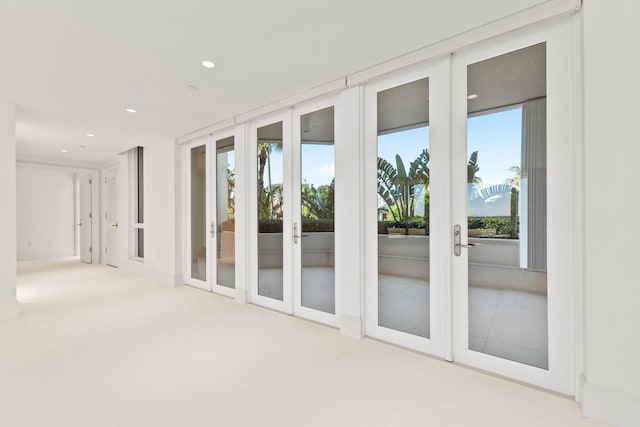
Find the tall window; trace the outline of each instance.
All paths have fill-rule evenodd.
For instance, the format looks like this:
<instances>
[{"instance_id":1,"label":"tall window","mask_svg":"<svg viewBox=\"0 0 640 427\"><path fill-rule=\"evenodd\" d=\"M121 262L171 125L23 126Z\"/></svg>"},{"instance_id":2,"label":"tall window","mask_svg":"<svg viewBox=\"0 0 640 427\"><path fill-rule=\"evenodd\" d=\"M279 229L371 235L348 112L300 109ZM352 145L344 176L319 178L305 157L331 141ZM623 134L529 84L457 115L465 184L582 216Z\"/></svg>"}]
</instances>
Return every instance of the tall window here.
<instances>
[{"instance_id":1,"label":"tall window","mask_svg":"<svg viewBox=\"0 0 640 427\"><path fill-rule=\"evenodd\" d=\"M143 147L137 147L132 150L133 166L132 176L133 196L133 245L134 243L133 254L135 258L144 258L144 154Z\"/></svg>"}]
</instances>

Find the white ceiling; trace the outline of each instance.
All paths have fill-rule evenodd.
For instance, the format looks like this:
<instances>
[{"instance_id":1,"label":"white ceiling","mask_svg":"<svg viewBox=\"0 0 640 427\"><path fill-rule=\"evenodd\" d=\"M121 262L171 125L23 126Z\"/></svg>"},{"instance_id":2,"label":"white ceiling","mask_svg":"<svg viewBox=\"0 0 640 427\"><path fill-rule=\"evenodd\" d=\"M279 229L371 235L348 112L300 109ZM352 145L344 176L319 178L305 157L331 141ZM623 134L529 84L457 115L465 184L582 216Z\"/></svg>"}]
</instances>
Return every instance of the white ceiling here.
<instances>
[{"instance_id":1,"label":"white ceiling","mask_svg":"<svg viewBox=\"0 0 640 427\"><path fill-rule=\"evenodd\" d=\"M539 0L446 0L397 0L393 2L374 0L323 0L313 4L299 0L247 1L184 0L180 1L124 0L62 0L56 1L0 0L0 98L18 105L17 135L19 155L100 163L131 147L169 140L232 116L306 90L545 1ZM210 71L200 65L204 59L212 59L218 66ZM139 111L134 115L124 112L129 106ZM188 90L187 85L198 85L199 91ZM86 137L87 132L96 134L95 138Z\"/></svg>"}]
</instances>

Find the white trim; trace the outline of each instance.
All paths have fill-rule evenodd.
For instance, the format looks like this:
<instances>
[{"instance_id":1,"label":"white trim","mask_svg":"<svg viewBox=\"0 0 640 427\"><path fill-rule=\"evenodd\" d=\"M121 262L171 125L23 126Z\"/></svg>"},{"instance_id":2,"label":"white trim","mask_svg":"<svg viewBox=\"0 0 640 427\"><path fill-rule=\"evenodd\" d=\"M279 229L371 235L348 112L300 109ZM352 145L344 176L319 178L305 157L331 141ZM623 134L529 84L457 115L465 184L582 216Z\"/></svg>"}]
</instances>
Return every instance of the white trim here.
<instances>
[{"instance_id":1,"label":"white trim","mask_svg":"<svg viewBox=\"0 0 640 427\"><path fill-rule=\"evenodd\" d=\"M328 108L334 107L334 156L333 160L335 166L335 145L340 137L335 131L335 116L340 112L338 107L339 99L337 95L327 95L301 104L293 108L293 141L292 148L293 154L292 158L293 172L292 188L293 196L293 221L299 224L298 234L302 235L301 198L302 175L301 117L304 115ZM342 304L342 289L338 287L338 283L335 279L337 272L334 265L334 281L335 289L334 314L328 313L302 306L302 236L298 243L292 245L293 255L293 313L297 316L328 325L338 327L339 319L337 314L341 312ZM338 241L338 236L334 231L334 248ZM334 215L334 224L336 219Z\"/></svg>"},{"instance_id":2,"label":"white trim","mask_svg":"<svg viewBox=\"0 0 640 427\"><path fill-rule=\"evenodd\" d=\"M253 237L252 242L250 258L251 267L249 279L249 292L251 302L260 305L289 314L293 314L292 281L292 247L286 243L292 241L292 221L291 208L285 204L291 202L293 193L290 185L285 185L283 189L283 199L285 203L283 210L283 295L282 301L258 295L258 249L257 245L258 235L258 210L256 194L257 190L257 130L261 127L273 124L282 121L283 171L283 183L292 183L292 175L291 143L292 137L292 109L284 110L260 117L250 123L249 148L247 154L247 168L246 172L247 182L246 190L249 197L248 207L249 235Z\"/></svg>"},{"instance_id":3,"label":"white trim","mask_svg":"<svg viewBox=\"0 0 640 427\"><path fill-rule=\"evenodd\" d=\"M18 318L20 315L20 304L17 302L7 302L5 303L0 303L0 322Z\"/></svg>"},{"instance_id":4,"label":"white trim","mask_svg":"<svg viewBox=\"0 0 640 427\"><path fill-rule=\"evenodd\" d=\"M192 269L191 216L192 199L191 182L191 149L196 147L205 146L206 154L206 172L205 183L208 183L209 165L208 157L210 154L210 147L211 135L206 135L181 146L183 153L183 175L185 178L183 184L183 220L183 226L184 248L183 252L184 256L182 261L183 265L183 280L184 284L196 287L210 292L210 252L210 239L207 239L206 258L205 262L206 268L206 280L200 280L192 277ZM209 213L208 200L205 202L207 223L208 223ZM208 193L208 184L204 184L207 186L207 195Z\"/></svg>"},{"instance_id":5,"label":"white trim","mask_svg":"<svg viewBox=\"0 0 640 427\"><path fill-rule=\"evenodd\" d=\"M445 154L449 143L442 138L447 136L447 121L448 111L444 110L449 87L445 73L448 69L447 58L437 58L430 62L412 66L373 80L365 85L365 153L362 167L364 171L363 191L365 199L364 210L361 214L364 218L366 247L365 260L365 315L366 335L440 357L445 357L446 306L445 265L444 241L446 233L437 227L431 227L431 235L429 239L430 252L430 339L380 326L378 316L378 240L377 195L377 156L378 140L377 117L377 96L379 92L422 79L429 78L429 113L430 153L435 148L436 157ZM436 190L429 210L435 214L430 223L447 220L442 214L442 210L446 203L447 196L444 190L438 190L438 185L442 186L446 185L446 180L441 180L439 185L436 180L431 182L431 191ZM443 156L435 161L441 165L440 174L444 176L448 159ZM433 153L429 165L434 166Z\"/></svg>"},{"instance_id":6,"label":"white trim","mask_svg":"<svg viewBox=\"0 0 640 427\"><path fill-rule=\"evenodd\" d=\"M208 168L210 171L210 178L207 182L210 187L208 194L210 198L210 222L215 220L215 226L217 230L221 228L222 224L218 224L217 215L217 141L230 137L234 138L233 152L235 156L235 144L236 137L235 128L226 129L226 130L211 134L211 140L210 144L211 150L210 161ZM210 264L211 276L211 290L216 293L230 297L234 297L236 293L235 288L231 288L217 284L217 244L218 232L216 231L215 236L210 236L211 258ZM234 166L237 176L237 159ZM238 193L236 188L236 198ZM237 250L235 255L237 260ZM233 244L237 245L237 242Z\"/></svg>"},{"instance_id":7,"label":"white trim","mask_svg":"<svg viewBox=\"0 0 640 427\"><path fill-rule=\"evenodd\" d=\"M377 77L402 68L449 54L466 48L482 40L486 40L508 32L546 20L553 17L578 11L582 4L581 0L549 0L542 3L507 16L429 45L347 76L347 83L349 87L363 83Z\"/></svg>"},{"instance_id":8,"label":"white trim","mask_svg":"<svg viewBox=\"0 0 640 427\"><path fill-rule=\"evenodd\" d=\"M466 165L467 65L542 42L547 42L547 142L548 264L548 307L549 371L468 350L468 326L467 253L453 259L454 287L454 308L458 309L454 319L454 360L569 395L575 394L574 367L574 302L573 297L575 282L573 275L576 260L565 250L567 241L574 241L576 232L573 222L575 214L575 201L567 197L563 183L574 182L575 178L572 173L575 163L580 160L573 157L576 140L573 134L574 105L575 101L569 82L573 79L572 59L571 17L550 22L546 25L515 32L473 47L466 51L454 55L452 98L453 137L452 141L454 163L459 165L463 158ZM454 191L454 223L466 223L466 194ZM454 184L458 187L467 179L463 168L455 167ZM463 242L466 237L466 227L463 227Z\"/></svg>"},{"instance_id":9,"label":"white trim","mask_svg":"<svg viewBox=\"0 0 640 427\"><path fill-rule=\"evenodd\" d=\"M623 427L637 426L640 419L640 396L629 394L614 390L591 383L585 382L582 388L583 399L581 405L584 416L604 420L615 425Z\"/></svg>"},{"instance_id":10,"label":"white trim","mask_svg":"<svg viewBox=\"0 0 640 427\"><path fill-rule=\"evenodd\" d=\"M574 150L572 155L574 159L572 176L574 177L572 184L574 190L571 194L575 211L573 222L573 229L574 279L574 343L575 364L574 368L575 388L575 398L579 403L582 399L582 388L580 379L585 370L586 316L585 300L586 254L585 236L587 236L585 216L586 209L585 200L585 180L584 112L583 59L582 14L575 14L572 19L573 29L572 39L573 43L572 50L573 54L572 61L573 68L572 77L573 86L572 88L575 108L573 120Z\"/></svg>"},{"instance_id":11,"label":"white trim","mask_svg":"<svg viewBox=\"0 0 640 427\"><path fill-rule=\"evenodd\" d=\"M231 131L228 129L233 129L236 123L235 118L230 118L228 119L222 120L213 124L186 134L176 139L176 143L180 145L192 142L203 137L217 133Z\"/></svg>"},{"instance_id":12,"label":"white trim","mask_svg":"<svg viewBox=\"0 0 640 427\"><path fill-rule=\"evenodd\" d=\"M203 128L192 131L176 139L178 144L186 143L203 136L244 122L248 122L263 115L282 109L291 107L310 99L360 85L372 79L403 68L442 56L446 56L479 41L488 39L502 34L558 16L579 11L583 0L548 0L539 4L464 32L458 34L383 62L334 80L327 82L316 87L237 114L232 117L225 118Z\"/></svg>"}]
</instances>

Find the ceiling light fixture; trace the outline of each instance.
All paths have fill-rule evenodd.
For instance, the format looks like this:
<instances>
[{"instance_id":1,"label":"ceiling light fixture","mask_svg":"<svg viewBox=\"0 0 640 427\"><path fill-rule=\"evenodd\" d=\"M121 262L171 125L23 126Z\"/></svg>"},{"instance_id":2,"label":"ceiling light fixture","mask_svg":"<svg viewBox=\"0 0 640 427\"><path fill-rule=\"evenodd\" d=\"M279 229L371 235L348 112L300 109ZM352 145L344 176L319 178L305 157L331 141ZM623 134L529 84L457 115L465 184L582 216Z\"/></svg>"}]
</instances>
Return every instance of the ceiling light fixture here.
<instances>
[{"instance_id":1,"label":"ceiling light fixture","mask_svg":"<svg viewBox=\"0 0 640 427\"><path fill-rule=\"evenodd\" d=\"M207 68L211 69L215 67L215 65L212 61L206 60L202 62L202 65L206 68Z\"/></svg>"},{"instance_id":2,"label":"ceiling light fixture","mask_svg":"<svg viewBox=\"0 0 640 427\"><path fill-rule=\"evenodd\" d=\"M86 145L81 145L78 147L82 148L86 148Z\"/></svg>"},{"instance_id":3,"label":"ceiling light fixture","mask_svg":"<svg viewBox=\"0 0 640 427\"><path fill-rule=\"evenodd\" d=\"M135 109L131 108L127 108L125 111L129 113L133 113L131 114L138 112Z\"/></svg>"},{"instance_id":4,"label":"ceiling light fixture","mask_svg":"<svg viewBox=\"0 0 640 427\"><path fill-rule=\"evenodd\" d=\"M64 149L59 150L63 153L68 153L69 150L65 149Z\"/></svg>"},{"instance_id":5,"label":"ceiling light fixture","mask_svg":"<svg viewBox=\"0 0 640 427\"><path fill-rule=\"evenodd\" d=\"M95 134L89 133L87 133L86 136L89 137L95 137Z\"/></svg>"},{"instance_id":6,"label":"ceiling light fixture","mask_svg":"<svg viewBox=\"0 0 640 427\"><path fill-rule=\"evenodd\" d=\"M478 98L478 95L476 94L471 94L467 96L468 101L469 100L472 100Z\"/></svg>"},{"instance_id":7,"label":"ceiling light fixture","mask_svg":"<svg viewBox=\"0 0 640 427\"><path fill-rule=\"evenodd\" d=\"M187 88L192 91L197 91L199 90L198 86L194 85L188 85Z\"/></svg>"}]
</instances>

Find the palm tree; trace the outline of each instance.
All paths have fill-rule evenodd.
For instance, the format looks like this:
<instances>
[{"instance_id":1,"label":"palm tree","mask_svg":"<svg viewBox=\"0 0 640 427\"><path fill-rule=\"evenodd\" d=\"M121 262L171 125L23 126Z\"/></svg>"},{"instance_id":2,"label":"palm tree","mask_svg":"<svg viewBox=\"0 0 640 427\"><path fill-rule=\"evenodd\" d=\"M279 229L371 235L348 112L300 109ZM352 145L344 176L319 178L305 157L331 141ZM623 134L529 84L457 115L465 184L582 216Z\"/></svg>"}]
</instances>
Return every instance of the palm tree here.
<instances>
[{"instance_id":1,"label":"palm tree","mask_svg":"<svg viewBox=\"0 0 640 427\"><path fill-rule=\"evenodd\" d=\"M273 203L269 204L263 203L262 199L265 197L273 200L278 199L274 193L275 189L271 181L271 154L275 151L280 151L282 148L282 141L264 141L258 143L258 205L267 210L262 214L268 218L272 218L274 212L273 207ZM264 181L265 168L267 170L268 186L269 187L265 188Z\"/></svg>"},{"instance_id":2,"label":"palm tree","mask_svg":"<svg viewBox=\"0 0 640 427\"><path fill-rule=\"evenodd\" d=\"M477 174L480 169L478 165L478 151L474 151L470 156L467 167L467 183L474 184L481 184L482 180Z\"/></svg>"},{"instance_id":3,"label":"palm tree","mask_svg":"<svg viewBox=\"0 0 640 427\"><path fill-rule=\"evenodd\" d=\"M387 205L392 216L395 221L405 220L405 229L408 229L408 219L414 215L414 185L423 185L427 188L429 181L429 154L428 149L424 149L410 165L408 173L400 156L397 154L395 158L396 162L395 168L390 162L378 156L378 193ZM425 196L425 216L428 215L428 197Z\"/></svg>"},{"instance_id":4,"label":"palm tree","mask_svg":"<svg viewBox=\"0 0 640 427\"><path fill-rule=\"evenodd\" d=\"M507 184L515 188L519 191L520 190L521 172L521 167L517 166L512 166L507 170L512 173L514 173L512 177L505 180L505 184Z\"/></svg>"}]
</instances>

